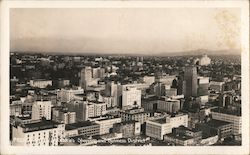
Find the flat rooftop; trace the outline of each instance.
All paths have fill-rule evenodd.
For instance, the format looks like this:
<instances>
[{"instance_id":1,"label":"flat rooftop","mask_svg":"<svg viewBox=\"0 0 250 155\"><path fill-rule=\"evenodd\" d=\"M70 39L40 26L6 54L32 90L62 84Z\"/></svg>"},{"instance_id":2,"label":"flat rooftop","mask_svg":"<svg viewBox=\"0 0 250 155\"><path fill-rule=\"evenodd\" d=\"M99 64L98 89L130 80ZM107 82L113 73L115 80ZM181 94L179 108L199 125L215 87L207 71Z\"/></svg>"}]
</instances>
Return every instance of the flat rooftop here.
<instances>
[{"instance_id":1,"label":"flat rooftop","mask_svg":"<svg viewBox=\"0 0 250 155\"><path fill-rule=\"evenodd\" d=\"M142 99L142 100L147 101L157 101L158 100L165 101L165 98L156 96L152 96L152 97Z\"/></svg>"},{"instance_id":2,"label":"flat rooftop","mask_svg":"<svg viewBox=\"0 0 250 155\"><path fill-rule=\"evenodd\" d=\"M241 116L242 115L240 111L231 111L227 109L223 108L215 108L210 110L213 112L216 112L230 115Z\"/></svg>"},{"instance_id":3,"label":"flat rooftop","mask_svg":"<svg viewBox=\"0 0 250 155\"><path fill-rule=\"evenodd\" d=\"M26 124L22 124L21 127L23 127L25 129L24 132L30 132L42 130L56 128L59 123L49 120L42 120L39 122L32 123Z\"/></svg>"},{"instance_id":4,"label":"flat rooftop","mask_svg":"<svg viewBox=\"0 0 250 155\"><path fill-rule=\"evenodd\" d=\"M193 138L193 137L185 135L180 134L182 135L178 134L175 134L171 133L170 134L166 134L166 136L176 139L181 140L188 140Z\"/></svg>"},{"instance_id":5,"label":"flat rooftop","mask_svg":"<svg viewBox=\"0 0 250 155\"><path fill-rule=\"evenodd\" d=\"M193 132L200 132L201 130L197 128L189 128L182 125L177 128L180 129Z\"/></svg>"},{"instance_id":6,"label":"flat rooftop","mask_svg":"<svg viewBox=\"0 0 250 155\"><path fill-rule=\"evenodd\" d=\"M106 102L95 101L97 100L90 100L89 103L102 104Z\"/></svg>"},{"instance_id":7,"label":"flat rooftop","mask_svg":"<svg viewBox=\"0 0 250 155\"><path fill-rule=\"evenodd\" d=\"M53 80L45 79L31 79L34 81L51 81Z\"/></svg>"},{"instance_id":8,"label":"flat rooftop","mask_svg":"<svg viewBox=\"0 0 250 155\"><path fill-rule=\"evenodd\" d=\"M130 124L134 124L134 123L139 121L132 120L128 121L125 121L118 123L115 124L123 125Z\"/></svg>"},{"instance_id":9,"label":"flat rooftop","mask_svg":"<svg viewBox=\"0 0 250 155\"><path fill-rule=\"evenodd\" d=\"M99 125L94 122L88 121L81 121L83 122L79 122L70 124L66 124L65 129L66 130L71 130L79 128L84 127L95 125Z\"/></svg>"},{"instance_id":10,"label":"flat rooftop","mask_svg":"<svg viewBox=\"0 0 250 155\"><path fill-rule=\"evenodd\" d=\"M208 122L206 124L212 127L213 127L217 128L225 125L231 124L233 124L228 122L217 120L211 119L213 120L211 120Z\"/></svg>"},{"instance_id":11,"label":"flat rooftop","mask_svg":"<svg viewBox=\"0 0 250 155\"><path fill-rule=\"evenodd\" d=\"M92 119L96 119L98 121L103 121L112 119L121 118L117 116L108 115L104 115L101 117L96 117L98 118L92 117Z\"/></svg>"},{"instance_id":12,"label":"flat rooftop","mask_svg":"<svg viewBox=\"0 0 250 155\"><path fill-rule=\"evenodd\" d=\"M19 116L16 118L23 120L27 120L31 119L31 116Z\"/></svg>"},{"instance_id":13,"label":"flat rooftop","mask_svg":"<svg viewBox=\"0 0 250 155\"><path fill-rule=\"evenodd\" d=\"M155 122L161 124L165 124L166 122L166 118L164 118L166 117L157 119L153 120L150 121Z\"/></svg>"}]
</instances>

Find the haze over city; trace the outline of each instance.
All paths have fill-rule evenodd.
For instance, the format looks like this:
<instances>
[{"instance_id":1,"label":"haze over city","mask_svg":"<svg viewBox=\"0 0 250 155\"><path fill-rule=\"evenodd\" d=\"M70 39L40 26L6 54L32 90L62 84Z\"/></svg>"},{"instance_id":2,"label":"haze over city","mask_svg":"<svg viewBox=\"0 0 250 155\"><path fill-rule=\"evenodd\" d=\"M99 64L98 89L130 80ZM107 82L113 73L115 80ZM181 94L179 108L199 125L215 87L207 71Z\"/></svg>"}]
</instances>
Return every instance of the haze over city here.
<instances>
[{"instance_id":1,"label":"haze over city","mask_svg":"<svg viewBox=\"0 0 250 155\"><path fill-rule=\"evenodd\" d=\"M135 9L131 8L127 9L116 8L112 9L101 9L94 8L90 9L10 9L10 51L25 52L29 51L36 52L63 53L70 54L75 53L122 54L159 54L190 51L194 51L200 49L205 49L215 51L220 50L229 50L239 53L240 45L240 11L236 9L219 9L209 8L195 9L165 8L159 9L145 8Z\"/></svg>"}]
</instances>

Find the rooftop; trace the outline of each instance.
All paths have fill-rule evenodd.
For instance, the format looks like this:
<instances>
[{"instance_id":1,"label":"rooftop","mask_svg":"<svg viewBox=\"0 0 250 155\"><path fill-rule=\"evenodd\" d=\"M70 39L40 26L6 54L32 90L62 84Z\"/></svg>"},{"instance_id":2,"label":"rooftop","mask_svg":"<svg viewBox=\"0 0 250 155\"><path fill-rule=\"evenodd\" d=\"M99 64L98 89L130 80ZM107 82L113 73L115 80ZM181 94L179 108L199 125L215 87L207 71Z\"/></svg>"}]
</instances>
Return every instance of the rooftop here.
<instances>
[{"instance_id":1,"label":"rooftop","mask_svg":"<svg viewBox=\"0 0 250 155\"><path fill-rule=\"evenodd\" d=\"M120 118L118 116L108 115L110 114L105 114L105 115L93 117L90 117L90 119L93 119L99 121L107 120L116 118Z\"/></svg>"},{"instance_id":2,"label":"rooftop","mask_svg":"<svg viewBox=\"0 0 250 155\"><path fill-rule=\"evenodd\" d=\"M161 124L165 124L166 122L166 117L157 119L153 120L150 121L155 122Z\"/></svg>"},{"instance_id":3,"label":"rooftop","mask_svg":"<svg viewBox=\"0 0 250 155\"><path fill-rule=\"evenodd\" d=\"M228 109L222 108L215 108L210 110L213 112L216 112L230 115L241 116L241 111L233 111Z\"/></svg>"},{"instance_id":4,"label":"rooftop","mask_svg":"<svg viewBox=\"0 0 250 155\"><path fill-rule=\"evenodd\" d=\"M24 132L30 132L42 130L56 128L57 126L55 125L61 124L50 120L41 120L41 121L33 123L26 124L22 124L21 127L25 129Z\"/></svg>"},{"instance_id":5,"label":"rooftop","mask_svg":"<svg viewBox=\"0 0 250 155\"><path fill-rule=\"evenodd\" d=\"M71 130L79 128L84 127L95 125L99 125L94 122L88 121L81 121L83 122L71 123L73 124L68 124L65 126L65 130Z\"/></svg>"},{"instance_id":6,"label":"rooftop","mask_svg":"<svg viewBox=\"0 0 250 155\"><path fill-rule=\"evenodd\" d=\"M166 134L166 136L174 138L180 140L188 140L193 138L193 137L181 134L177 134L169 133L171 134Z\"/></svg>"},{"instance_id":7,"label":"rooftop","mask_svg":"<svg viewBox=\"0 0 250 155\"><path fill-rule=\"evenodd\" d=\"M205 123L211 127L215 127L216 128L226 125L231 124L233 124L228 122L217 120L211 119L213 120L208 121L210 122Z\"/></svg>"},{"instance_id":8,"label":"rooftop","mask_svg":"<svg viewBox=\"0 0 250 155\"><path fill-rule=\"evenodd\" d=\"M31 79L34 81L50 81L52 80L44 79Z\"/></svg>"},{"instance_id":9,"label":"rooftop","mask_svg":"<svg viewBox=\"0 0 250 155\"><path fill-rule=\"evenodd\" d=\"M19 116L16 118L23 120L27 120L31 119L31 116Z\"/></svg>"},{"instance_id":10,"label":"rooftop","mask_svg":"<svg viewBox=\"0 0 250 155\"><path fill-rule=\"evenodd\" d=\"M98 104L104 104L106 102L101 102L96 100L92 100L87 102Z\"/></svg>"},{"instance_id":11,"label":"rooftop","mask_svg":"<svg viewBox=\"0 0 250 155\"><path fill-rule=\"evenodd\" d=\"M189 128L182 125L178 127L178 129L187 130L188 131L195 132L199 132L202 131L197 128Z\"/></svg>"},{"instance_id":12,"label":"rooftop","mask_svg":"<svg viewBox=\"0 0 250 155\"><path fill-rule=\"evenodd\" d=\"M113 119L120 118L116 116L117 117L110 117L98 119L98 121L103 121Z\"/></svg>"},{"instance_id":13,"label":"rooftop","mask_svg":"<svg viewBox=\"0 0 250 155\"><path fill-rule=\"evenodd\" d=\"M153 101L158 100L165 101L165 98L156 96L152 96L152 97L142 99L142 100L149 101Z\"/></svg>"},{"instance_id":14,"label":"rooftop","mask_svg":"<svg viewBox=\"0 0 250 155\"><path fill-rule=\"evenodd\" d=\"M134 123L139 121L132 120L128 121L125 121L118 123L115 124L123 125L130 124L134 124Z\"/></svg>"}]
</instances>

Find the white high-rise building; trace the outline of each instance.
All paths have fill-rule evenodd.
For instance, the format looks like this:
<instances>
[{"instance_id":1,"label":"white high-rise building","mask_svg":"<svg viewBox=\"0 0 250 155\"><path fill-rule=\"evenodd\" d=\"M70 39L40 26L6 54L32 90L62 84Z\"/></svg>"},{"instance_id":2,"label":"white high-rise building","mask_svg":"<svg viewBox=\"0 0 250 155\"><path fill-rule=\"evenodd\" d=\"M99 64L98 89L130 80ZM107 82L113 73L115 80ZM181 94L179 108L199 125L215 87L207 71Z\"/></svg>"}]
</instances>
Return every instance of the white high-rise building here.
<instances>
[{"instance_id":1,"label":"white high-rise building","mask_svg":"<svg viewBox=\"0 0 250 155\"><path fill-rule=\"evenodd\" d=\"M135 87L127 87L124 91L123 89L122 96L122 107L130 106L133 107L141 107L141 90L139 90Z\"/></svg>"},{"instance_id":2,"label":"white high-rise building","mask_svg":"<svg viewBox=\"0 0 250 155\"><path fill-rule=\"evenodd\" d=\"M106 103L102 102L94 101L84 101L83 106L83 119L84 121L88 120L89 117L95 117L100 116L106 114L107 110L106 112Z\"/></svg>"},{"instance_id":3,"label":"white high-rise building","mask_svg":"<svg viewBox=\"0 0 250 155\"><path fill-rule=\"evenodd\" d=\"M51 110L52 104L51 106L51 101L46 101L42 100L40 101L36 101L32 106L32 120L37 120L42 118L43 117L47 119L45 120L51 120Z\"/></svg>"},{"instance_id":4,"label":"white high-rise building","mask_svg":"<svg viewBox=\"0 0 250 155\"><path fill-rule=\"evenodd\" d=\"M204 55L200 58L200 63L198 63L202 66L206 66L210 64L211 62L211 60L206 54Z\"/></svg>"},{"instance_id":5,"label":"white high-rise building","mask_svg":"<svg viewBox=\"0 0 250 155\"><path fill-rule=\"evenodd\" d=\"M209 81L209 77L198 77L197 80L198 86L197 91L197 95L200 99L202 105L206 105L204 104L208 102L208 97Z\"/></svg>"}]
</instances>

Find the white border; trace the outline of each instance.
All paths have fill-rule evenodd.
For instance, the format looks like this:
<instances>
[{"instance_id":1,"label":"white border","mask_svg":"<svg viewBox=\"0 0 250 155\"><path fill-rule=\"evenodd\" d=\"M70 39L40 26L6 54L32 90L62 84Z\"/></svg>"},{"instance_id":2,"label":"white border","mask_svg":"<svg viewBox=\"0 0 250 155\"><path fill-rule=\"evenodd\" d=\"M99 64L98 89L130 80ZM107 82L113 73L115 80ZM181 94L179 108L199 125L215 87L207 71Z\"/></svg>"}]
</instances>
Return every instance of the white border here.
<instances>
[{"instance_id":1,"label":"white border","mask_svg":"<svg viewBox=\"0 0 250 155\"><path fill-rule=\"evenodd\" d=\"M1 27L1 70L1 123L1 154L39 154L43 153L50 154L121 154L249 154L249 58L249 6L248 1L226 1L220 0L222 1L1 1L1 20L2 18ZM186 147L174 146L136 147L125 146L121 147L112 146L106 147L99 147L95 146L89 147L76 147L70 146L60 147L24 147L10 146L9 141L9 62L9 9L12 8L170 8L175 8L218 8L233 8L237 7L242 9L241 30L242 54L242 110L243 114L242 125L242 132L244 136L242 143L242 146L206 146L198 147L200 146Z\"/></svg>"}]
</instances>

